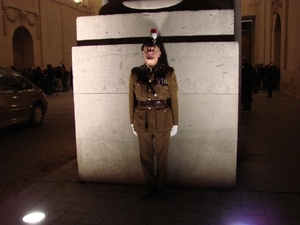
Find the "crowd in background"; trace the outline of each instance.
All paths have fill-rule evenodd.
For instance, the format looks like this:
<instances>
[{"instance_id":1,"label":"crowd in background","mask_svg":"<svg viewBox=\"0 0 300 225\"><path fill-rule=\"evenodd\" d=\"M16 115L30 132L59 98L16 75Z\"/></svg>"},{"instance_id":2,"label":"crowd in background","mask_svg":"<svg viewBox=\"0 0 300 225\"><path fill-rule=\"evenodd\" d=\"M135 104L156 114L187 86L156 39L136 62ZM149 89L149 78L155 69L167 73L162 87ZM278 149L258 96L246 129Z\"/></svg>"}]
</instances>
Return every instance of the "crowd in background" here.
<instances>
[{"instance_id":1,"label":"crowd in background","mask_svg":"<svg viewBox=\"0 0 300 225\"><path fill-rule=\"evenodd\" d=\"M251 110L252 94L258 92L258 90L268 90L267 98L272 98L273 90L279 90L280 73L280 69L275 65L271 63L267 65L258 64L253 67L247 58L243 56L242 61L241 84L241 103L243 106L242 111L248 110L247 111Z\"/></svg>"},{"instance_id":2,"label":"crowd in background","mask_svg":"<svg viewBox=\"0 0 300 225\"><path fill-rule=\"evenodd\" d=\"M272 88L272 90L279 90L280 72L280 68L278 67L272 63L266 65L262 64L259 64L255 65L255 83L259 90L265 90L269 88Z\"/></svg>"},{"instance_id":3,"label":"crowd in background","mask_svg":"<svg viewBox=\"0 0 300 225\"><path fill-rule=\"evenodd\" d=\"M52 65L48 64L46 69L43 69L40 67L24 69L23 71L17 71L35 84L44 91L47 96L52 96L59 92L66 92L73 88L73 75L72 68L68 71L61 62L61 66L52 67ZM247 79L246 83L252 86L252 90L254 93L258 90L268 90L268 97L272 97L272 90L279 90L280 73L280 69L274 64L271 63L266 65L262 64L255 64L253 71L253 75L251 75L251 79ZM243 78L242 74L242 90L244 85ZM11 68L15 70L12 66Z\"/></svg>"},{"instance_id":4,"label":"crowd in background","mask_svg":"<svg viewBox=\"0 0 300 225\"><path fill-rule=\"evenodd\" d=\"M71 89L73 88L73 75L72 68L68 71L65 67L61 62L61 66L52 67L52 65L48 64L46 69L43 69L40 67L24 69L23 71L16 71L18 72L42 89L47 96L53 96L57 94L59 92L66 92ZM12 66L11 69L15 70Z\"/></svg>"}]
</instances>

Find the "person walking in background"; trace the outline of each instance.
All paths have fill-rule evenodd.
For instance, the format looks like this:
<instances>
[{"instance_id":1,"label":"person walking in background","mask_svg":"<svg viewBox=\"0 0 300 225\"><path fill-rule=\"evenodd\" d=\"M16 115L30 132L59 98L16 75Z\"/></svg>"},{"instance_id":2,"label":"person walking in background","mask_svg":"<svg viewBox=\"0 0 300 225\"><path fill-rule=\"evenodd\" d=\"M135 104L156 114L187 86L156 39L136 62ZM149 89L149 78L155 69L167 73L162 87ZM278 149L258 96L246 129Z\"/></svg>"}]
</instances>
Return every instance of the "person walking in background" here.
<instances>
[{"instance_id":1,"label":"person walking in background","mask_svg":"<svg viewBox=\"0 0 300 225\"><path fill-rule=\"evenodd\" d=\"M272 64L271 64L267 66L266 71L266 87L268 91L268 95L267 96L268 98L272 98L272 94L274 89L275 80L276 72L277 74L276 67Z\"/></svg>"},{"instance_id":2,"label":"person walking in background","mask_svg":"<svg viewBox=\"0 0 300 225\"><path fill-rule=\"evenodd\" d=\"M45 81L44 76L40 67L36 67L36 69L34 71L34 76L36 77L37 85L37 86L45 92Z\"/></svg>"},{"instance_id":3,"label":"person walking in background","mask_svg":"<svg viewBox=\"0 0 300 225\"><path fill-rule=\"evenodd\" d=\"M144 64L131 70L129 85L129 109L130 121L134 134L138 136L140 155L140 159L146 183L146 190L142 197L146 199L155 194L161 199L166 199L166 194L165 190L166 186L168 160L168 156L170 137L176 134L178 129L178 97L177 99L178 88L174 69L159 62L158 60L161 55L160 46L156 41L157 35L156 29L151 29L151 39L145 42L141 47ZM155 158L156 156L156 169L155 166Z\"/></svg>"},{"instance_id":4,"label":"person walking in background","mask_svg":"<svg viewBox=\"0 0 300 225\"><path fill-rule=\"evenodd\" d=\"M58 66L57 66L54 71L55 71L54 82L54 89L55 87L54 91L56 92L58 92L62 91L62 80L63 74L62 67Z\"/></svg>"},{"instance_id":5,"label":"person walking in background","mask_svg":"<svg viewBox=\"0 0 300 225\"><path fill-rule=\"evenodd\" d=\"M242 60L242 72L241 77L242 75L241 82L241 102L243 106L242 110L245 111L250 111L251 109L252 98L253 84L255 80L255 74L253 66L251 64L246 57L243 57Z\"/></svg>"},{"instance_id":6,"label":"person walking in background","mask_svg":"<svg viewBox=\"0 0 300 225\"><path fill-rule=\"evenodd\" d=\"M62 82L62 92L67 92L68 90L68 85L69 73L66 69L64 65L62 65L62 80L61 78Z\"/></svg>"},{"instance_id":7,"label":"person walking in background","mask_svg":"<svg viewBox=\"0 0 300 225\"><path fill-rule=\"evenodd\" d=\"M265 67L262 63L258 65L257 71L260 81L260 88L261 86L260 90L264 90L266 89L265 78Z\"/></svg>"},{"instance_id":8,"label":"person walking in background","mask_svg":"<svg viewBox=\"0 0 300 225\"><path fill-rule=\"evenodd\" d=\"M46 95L51 96L53 96L54 86L54 78L55 74L51 64L49 64L48 63L47 68L44 72L45 81L46 87Z\"/></svg>"},{"instance_id":9,"label":"person walking in background","mask_svg":"<svg viewBox=\"0 0 300 225\"><path fill-rule=\"evenodd\" d=\"M68 90L71 89L73 90L73 74L72 67L70 67L69 78L70 76L70 81Z\"/></svg>"},{"instance_id":10,"label":"person walking in background","mask_svg":"<svg viewBox=\"0 0 300 225\"><path fill-rule=\"evenodd\" d=\"M273 90L279 90L279 86L280 74L279 68L277 68L277 67L274 63L271 67L271 71L273 82Z\"/></svg>"}]
</instances>

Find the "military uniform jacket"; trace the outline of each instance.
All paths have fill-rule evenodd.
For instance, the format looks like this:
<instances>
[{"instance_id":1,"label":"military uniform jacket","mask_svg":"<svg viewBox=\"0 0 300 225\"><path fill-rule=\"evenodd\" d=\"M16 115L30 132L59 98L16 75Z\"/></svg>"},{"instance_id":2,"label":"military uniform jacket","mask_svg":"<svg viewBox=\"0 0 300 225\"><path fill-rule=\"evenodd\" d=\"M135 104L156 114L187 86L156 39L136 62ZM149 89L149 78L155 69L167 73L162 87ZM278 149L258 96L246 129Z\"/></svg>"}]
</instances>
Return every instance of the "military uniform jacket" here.
<instances>
[{"instance_id":1,"label":"military uniform jacket","mask_svg":"<svg viewBox=\"0 0 300 225\"><path fill-rule=\"evenodd\" d=\"M170 131L173 125L178 125L178 100L177 95L178 91L178 87L175 73L173 68L159 63L151 70L145 65L133 68L131 71L129 83L129 107L130 123L134 125L135 131L140 132L144 131L157 132ZM138 104L139 101L148 101L150 100L167 100L168 105L161 107L143 107Z\"/></svg>"}]
</instances>

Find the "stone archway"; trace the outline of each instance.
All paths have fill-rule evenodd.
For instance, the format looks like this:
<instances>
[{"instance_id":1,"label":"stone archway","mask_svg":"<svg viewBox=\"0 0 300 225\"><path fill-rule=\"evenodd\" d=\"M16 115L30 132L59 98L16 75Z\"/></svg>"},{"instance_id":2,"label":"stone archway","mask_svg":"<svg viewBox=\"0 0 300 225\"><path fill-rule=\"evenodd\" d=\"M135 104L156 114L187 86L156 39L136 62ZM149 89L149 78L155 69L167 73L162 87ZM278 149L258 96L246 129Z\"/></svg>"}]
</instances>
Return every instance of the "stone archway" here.
<instances>
[{"instance_id":1,"label":"stone archway","mask_svg":"<svg viewBox=\"0 0 300 225\"><path fill-rule=\"evenodd\" d=\"M273 54L274 64L279 67L280 65L281 47L281 22L280 17L281 16L277 15L275 23L274 32L274 39Z\"/></svg>"},{"instance_id":2,"label":"stone archway","mask_svg":"<svg viewBox=\"0 0 300 225\"><path fill-rule=\"evenodd\" d=\"M12 39L13 45L13 46L14 67L21 70L25 68L29 68L34 66L34 57L33 40L31 35L29 31L24 27L18 27L15 31L13 35L13 41Z\"/></svg>"}]
</instances>

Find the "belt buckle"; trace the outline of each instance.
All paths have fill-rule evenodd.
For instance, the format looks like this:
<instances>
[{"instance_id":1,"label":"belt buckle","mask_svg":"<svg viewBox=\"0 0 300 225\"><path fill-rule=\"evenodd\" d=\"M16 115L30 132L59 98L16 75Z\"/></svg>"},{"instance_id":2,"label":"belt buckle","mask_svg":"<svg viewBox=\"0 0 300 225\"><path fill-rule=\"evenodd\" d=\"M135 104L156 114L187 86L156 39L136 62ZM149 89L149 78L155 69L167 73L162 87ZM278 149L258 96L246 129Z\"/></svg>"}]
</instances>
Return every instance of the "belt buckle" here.
<instances>
[{"instance_id":1,"label":"belt buckle","mask_svg":"<svg viewBox=\"0 0 300 225\"><path fill-rule=\"evenodd\" d=\"M146 102L147 102L147 106L149 110L152 108L152 102L150 98L148 98Z\"/></svg>"}]
</instances>

